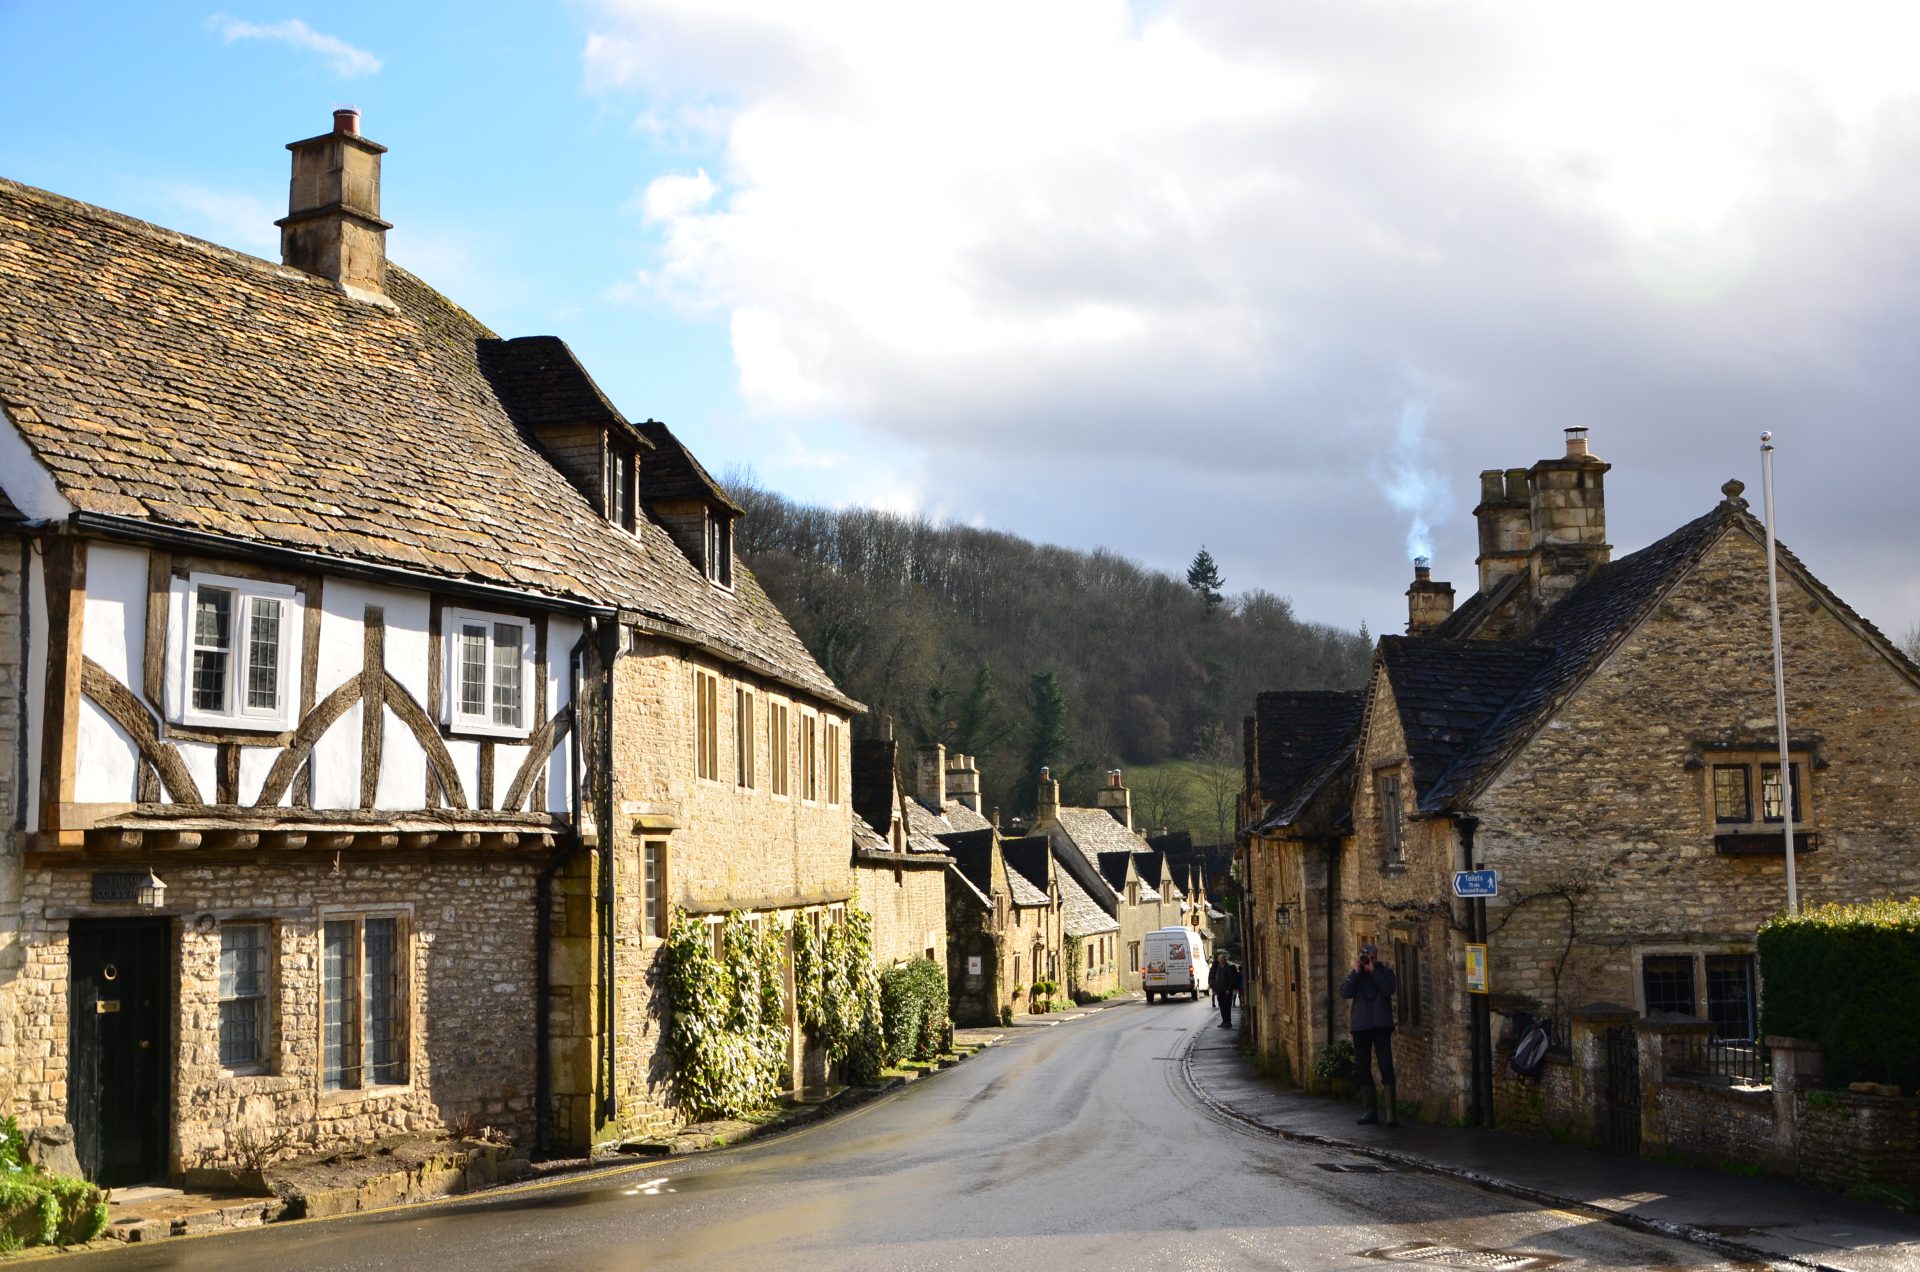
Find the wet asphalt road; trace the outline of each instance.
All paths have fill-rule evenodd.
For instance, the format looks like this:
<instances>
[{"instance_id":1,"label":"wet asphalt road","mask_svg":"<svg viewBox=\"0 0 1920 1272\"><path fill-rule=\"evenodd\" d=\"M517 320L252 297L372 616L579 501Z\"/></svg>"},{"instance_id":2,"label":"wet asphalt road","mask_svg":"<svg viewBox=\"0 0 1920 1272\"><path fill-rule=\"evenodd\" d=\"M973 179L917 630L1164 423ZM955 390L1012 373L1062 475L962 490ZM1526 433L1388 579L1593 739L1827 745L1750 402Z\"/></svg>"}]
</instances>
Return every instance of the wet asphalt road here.
<instances>
[{"instance_id":1,"label":"wet asphalt road","mask_svg":"<svg viewBox=\"0 0 1920 1272\"><path fill-rule=\"evenodd\" d=\"M966 1266L1041 1269L1363 1269L1384 1272L1398 1266L1577 1270L1741 1267L1709 1252L1417 1173L1336 1173L1325 1166L1374 1164L1325 1148L1294 1144L1218 1121L1187 1088L1180 1057L1195 1030L1214 1027L1206 1004L1120 1006L1046 1029L1022 1029L966 1063L840 1118L775 1140L693 1159L653 1162L416 1208L69 1256L62 1268L209 1272L461 1268L634 1272L641 1269L937 1269ZM1467 1252L1456 1257L1404 1258L1424 1245Z\"/></svg>"}]
</instances>

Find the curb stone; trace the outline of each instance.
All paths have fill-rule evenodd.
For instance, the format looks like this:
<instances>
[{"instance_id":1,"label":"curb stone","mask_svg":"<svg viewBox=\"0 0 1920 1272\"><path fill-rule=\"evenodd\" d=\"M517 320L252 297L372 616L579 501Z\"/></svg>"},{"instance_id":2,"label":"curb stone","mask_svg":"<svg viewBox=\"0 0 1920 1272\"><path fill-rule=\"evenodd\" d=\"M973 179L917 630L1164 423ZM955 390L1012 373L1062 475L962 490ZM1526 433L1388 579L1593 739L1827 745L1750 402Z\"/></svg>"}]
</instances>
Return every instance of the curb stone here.
<instances>
[{"instance_id":1,"label":"curb stone","mask_svg":"<svg viewBox=\"0 0 1920 1272\"><path fill-rule=\"evenodd\" d=\"M1765 1265L1790 1265L1816 1272L1848 1272L1830 1264L1747 1245L1715 1232L1692 1225L1616 1211L1464 1167L1451 1165L1370 1144L1271 1125L1219 1101L1201 1086L1193 1071L1193 1053L1200 1037L1191 1034L1182 1052L1181 1070L1188 1088L1213 1114L1241 1126L1293 1142L1334 1148L1406 1169L1456 1179L1502 1194L1594 1217L1598 1220L1708 1248L1720 1254Z\"/></svg>"}]
</instances>

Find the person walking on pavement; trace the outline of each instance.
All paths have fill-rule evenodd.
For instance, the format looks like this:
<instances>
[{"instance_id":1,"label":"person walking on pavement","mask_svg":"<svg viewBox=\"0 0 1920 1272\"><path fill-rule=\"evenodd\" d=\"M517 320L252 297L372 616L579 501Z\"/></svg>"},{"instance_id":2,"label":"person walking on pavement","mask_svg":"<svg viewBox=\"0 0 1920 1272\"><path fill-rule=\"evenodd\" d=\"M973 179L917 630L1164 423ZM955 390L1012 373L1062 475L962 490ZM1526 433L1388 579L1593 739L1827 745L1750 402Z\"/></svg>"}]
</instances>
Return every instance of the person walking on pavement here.
<instances>
[{"instance_id":1,"label":"person walking on pavement","mask_svg":"<svg viewBox=\"0 0 1920 1272\"><path fill-rule=\"evenodd\" d=\"M1379 1123L1381 1096L1374 1083L1373 1058L1377 1055L1387 1126L1396 1126L1395 1079L1392 1054L1394 1015L1392 996L1397 991L1397 979L1391 967L1378 963L1378 947L1370 943L1361 944L1353 969L1339 986L1339 996L1351 1000L1350 1029L1354 1047L1356 1079L1361 1091L1364 1111L1358 1122L1363 1125Z\"/></svg>"},{"instance_id":2,"label":"person walking on pavement","mask_svg":"<svg viewBox=\"0 0 1920 1272\"><path fill-rule=\"evenodd\" d=\"M1232 1014L1235 996L1241 986L1242 981L1239 969L1222 954L1217 959L1211 984L1221 1015L1220 1028L1233 1028Z\"/></svg>"}]
</instances>

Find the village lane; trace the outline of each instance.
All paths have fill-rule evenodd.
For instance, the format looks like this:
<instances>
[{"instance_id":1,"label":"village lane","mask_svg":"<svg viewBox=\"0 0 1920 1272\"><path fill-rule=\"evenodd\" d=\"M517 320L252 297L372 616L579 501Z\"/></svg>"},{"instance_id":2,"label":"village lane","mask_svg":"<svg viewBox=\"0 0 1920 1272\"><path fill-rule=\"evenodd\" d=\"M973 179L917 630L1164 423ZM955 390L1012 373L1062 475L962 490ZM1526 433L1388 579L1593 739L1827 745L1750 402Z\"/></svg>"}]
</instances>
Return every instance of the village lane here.
<instances>
[{"instance_id":1,"label":"village lane","mask_svg":"<svg viewBox=\"0 0 1920 1272\"><path fill-rule=\"evenodd\" d=\"M484 1267L610 1272L683 1267L725 1272L767 1268L938 1269L951 1267L1142 1268L1337 1270L1392 1267L1381 1252L1423 1243L1489 1253L1478 1266L1528 1268L1734 1268L1707 1251L1480 1190L1449 1179L1414 1173L1343 1173L1327 1168L1365 1160L1327 1148L1292 1143L1217 1121L1187 1087L1181 1058L1196 1031L1218 1027L1205 1003L1117 1007L1049 1028L1021 1028L970 1062L836 1120L768 1143L405 1210L80 1255L66 1261L75 1269L191 1269L196 1272Z\"/></svg>"}]
</instances>

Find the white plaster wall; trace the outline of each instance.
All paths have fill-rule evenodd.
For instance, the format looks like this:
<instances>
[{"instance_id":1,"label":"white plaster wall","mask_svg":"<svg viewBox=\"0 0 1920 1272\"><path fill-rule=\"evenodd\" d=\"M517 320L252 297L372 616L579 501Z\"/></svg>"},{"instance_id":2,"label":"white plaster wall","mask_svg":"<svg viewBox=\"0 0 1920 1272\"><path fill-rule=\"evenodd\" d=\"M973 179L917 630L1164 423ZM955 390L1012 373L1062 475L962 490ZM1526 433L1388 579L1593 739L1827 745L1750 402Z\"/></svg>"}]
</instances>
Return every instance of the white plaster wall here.
<instances>
[{"instance_id":1,"label":"white plaster wall","mask_svg":"<svg viewBox=\"0 0 1920 1272\"><path fill-rule=\"evenodd\" d=\"M29 518L65 519L74 509L72 505L59 491L51 473L39 460L4 408L0 406L0 471L6 474L5 486L9 497L16 507Z\"/></svg>"},{"instance_id":2,"label":"white plaster wall","mask_svg":"<svg viewBox=\"0 0 1920 1272\"><path fill-rule=\"evenodd\" d=\"M571 651L580 638L583 629L581 623L555 618L550 620L548 639L547 697L550 718L572 702ZM547 775L547 812L571 812L573 781L571 758L575 745L573 736L569 733L546 759Z\"/></svg>"},{"instance_id":3,"label":"white plaster wall","mask_svg":"<svg viewBox=\"0 0 1920 1272\"><path fill-rule=\"evenodd\" d=\"M240 750L237 798L242 805L250 806L259 798L265 779L282 752L280 747L245 747ZM290 783L288 790L281 800L280 806L289 805L293 789Z\"/></svg>"},{"instance_id":4,"label":"white plaster wall","mask_svg":"<svg viewBox=\"0 0 1920 1272\"><path fill-rule=\"evenodd\" d=\"M363 659L363 621L367 590L329 577L323 586L322 615L317 655L316 704L361 670Z\"/></svg>"},{"instance_id":5,"label":"white plaster wall","mask_svg":"<svg viewBox=\"0 0 1920 1272\"><path fill-rule=\"evenodd\" d=\"M79 802L126 803L135 801L137 789L138 749L132 739L92 701L83 697L80 706L79 728L76 743L75 799Z\"/></svg>"},{"instance_id":6,"label":"white plaster wall","mask_svg":"<svg viewBox=\"0 0 1920 1272\"><path fill-rule=\"evenodd\" d=\"M381 769L376 795L376 806L383 809L398 810L418 810L424 806L427 765L425 751L410 729L389 709L383 713Z\"/></svg>"},{"instance_id":7,"label":"white plaster wall","mask_svg":"<svg viewBox=\"0 0 1920 1272\"><path fill-rule=\"evenodd\" d=\"M82 640L84 653L138 695L144 647L149 555L143 550L96 542L89 544Z\"/></svg>"},{"instance_id":8,"label":"white plaster wall","mask_svg":"<svg viewBox=\"0 0 1920 1272\"><path fill-rule=\"evenodd\" d=\"M27 782L22 793L26 830L37 831L40 823L39 794L43 744L48 648L47 634L49 623L45 592L46 576L40 551L30 551L28 562L28 576L25 583L29 627L26 718L23 722L28 744ZM18 437L9 421L0 434Z\"/></svg>"},{"instance_id":9,"label":"white plaster wall","mask_svg":"<svg viewBox=\"0 0 1920 1272\"><path fill-rule=\"evenodd\" d=\"M530 747L503 745L495 747L494 804L496 808L502 807L509 787L517 775Z\"/></svg>"},{"instance_id":10,"label":"white plaster wall","mask_svg":"<svg viewBox=\"0 0 1920 1272\"><path fill-rule=\"evenodd\" d=\"M217 796L217 747L210 743L179 741L174 744L193 779L203 802L212 803ZM171 801L163 786L163 800Z\"/></svg>"},{"instance_id":11,"label":"white plaster wall","mask_svg":"<svg viewBox=\"0 0 1920 1272\"><path fill-rule=\"evenodd\" d=\"M455 770L459 777L465 799L470 805L477 799L479 764L479 742L470 739L452 738L445 741Z\"/></svg>"},{"instance_id":12,"label":"white plaster wall","mask_svg":"<svg viewBox=\"0 0 1920 1272\"><path fill-rule=\"evenodd\" d=\"M314 778L312 806L317 809L351 809L359 806L362 704L356 703L321 737L314 747L310 761Z\"/></svg>"}]
</instances>

